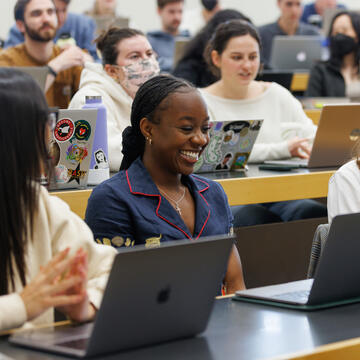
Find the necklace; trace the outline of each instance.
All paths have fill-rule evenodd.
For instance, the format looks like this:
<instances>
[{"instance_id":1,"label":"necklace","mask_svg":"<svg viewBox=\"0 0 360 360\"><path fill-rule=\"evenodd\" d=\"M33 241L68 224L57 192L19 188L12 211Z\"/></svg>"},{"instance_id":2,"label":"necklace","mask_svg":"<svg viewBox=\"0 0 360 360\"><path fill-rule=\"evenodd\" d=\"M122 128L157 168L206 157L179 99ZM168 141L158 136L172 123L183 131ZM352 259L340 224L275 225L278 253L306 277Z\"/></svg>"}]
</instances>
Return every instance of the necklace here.
<instances>
[{"instance_id":1,"label":"necklace","mask_svg":"<svg viewBox=\"0 0 360 360\"><path fill-rule=\"evenodd\" d=\"M179 199L177 200L176 200L171 197L161 189L158 187L159 190L162 195L164 196L174 204L175 204L175 209L179 214L181 217L181 210L179 206L179 204L183 199L185 195L185 187L183 187L183 192Z\"/></svg>"}]
</instances>

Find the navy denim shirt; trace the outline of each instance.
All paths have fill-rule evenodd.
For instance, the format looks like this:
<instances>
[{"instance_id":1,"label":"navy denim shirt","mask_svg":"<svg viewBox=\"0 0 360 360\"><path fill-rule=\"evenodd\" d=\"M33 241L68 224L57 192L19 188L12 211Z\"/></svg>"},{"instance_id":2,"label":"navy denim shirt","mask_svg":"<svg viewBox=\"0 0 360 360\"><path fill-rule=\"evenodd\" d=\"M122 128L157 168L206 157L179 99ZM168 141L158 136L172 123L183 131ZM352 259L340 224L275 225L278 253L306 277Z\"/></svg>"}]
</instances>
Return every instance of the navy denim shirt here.
<instances>
[{"instance_id":1,"label":"navy denim shirt","mask_svg":"<svg viewBox=\"0 0 360 360\"><path fill-rule=\"evenodd\" d=\"M195 241L198 237L230 233L233 219L228 203L226 195L220 184L195 175L183 176L182 181L188 187L195 201L196 214L194 234L190 234L189 230L180 216L169 202L159 192L150 175L144 166L139 157L126 171L121 171L113 177L97 186L93 191L89 199L85 220L93 232L97 242L116 247L131 246L142 244L149 246L158 245L162 242L187 238Z\"/></svg>"}]
</instances>

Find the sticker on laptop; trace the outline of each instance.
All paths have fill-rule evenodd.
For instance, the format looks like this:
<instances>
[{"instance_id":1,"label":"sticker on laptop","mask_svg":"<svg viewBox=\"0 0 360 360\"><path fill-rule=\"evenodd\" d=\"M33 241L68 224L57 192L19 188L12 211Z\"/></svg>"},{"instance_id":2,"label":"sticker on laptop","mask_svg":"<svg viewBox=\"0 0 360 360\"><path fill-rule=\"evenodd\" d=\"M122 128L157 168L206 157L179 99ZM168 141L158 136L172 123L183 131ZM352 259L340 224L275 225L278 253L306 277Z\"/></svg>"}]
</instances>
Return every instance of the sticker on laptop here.
<instances>
[{"instance_id":1,"label":"sticker on laptop","mask_svg":"<svg viewBox=\"0 0 360 360\"><path fill-rule=\"evenodd\" d=\"M74 132L75 127L73 122L72 120L68 118L64 118L64 119L59 120L56 124L54 131L54 136L57 141L62 142L69 140L72 136Z\"/></svg>"},{"instance_id":2,"label":"sticker on laptop","mask_svg":"<svg viewBox=\"0 0 360 360\"><path fill-rule=\"evenodd\" d=\"M77 144L73 144L69 146L66 153L66 159L72 164L76 165L77 163L81 163L87 156L88 155L88 151L87 147L84 147Z\"/></svg>"},{"instance_id":3,"label":"sticker on laptop","mask_svg":"<svg viewBox=\"0 0 360 360\"><path fill-rule=\"evenodd\" d=\"M94 152L94 156L95 162L94 169L108 169L109 167L109 166L105 152L100 148Z\"/></svg>"},{"instance_id":4,"label":"sticker on laptop","mask_svg":"<svg viewBox=\"0 0 360 360\"><path fill-rule=\"evenodd\" d=\"M75 122L75 131L74 136L77 140L82 141L86 141L90 138L91 132L91 127L89 123L85 120L79 120Z\"/></svg>"},{"instance_id":5,"label":"sticker on laptop","mask_svg":"<svg viewBox=\"0 0 360 360\"><path fill-rule=\"evenodd\" d=\"M229 170L230 168L231 161L233 157L233 154L230 152L229 151L224 157L221 163L218 164L215 168L215 170Z\"/></svg>"},{"instance_id":6,"label":"sticker on laptop","mask_svg":"<svg viewBox=\"0 0 360 360\"><path fill-rule=\"evenodd\" d=\"M75 181L79 184L80 184L80 180L84 178L87 172L85 171L80 170L80 164L77 165L76 169L68 169L68 174L69 178L68 183L69 183L74 180Z\"/></svg>"},{"instance_id":7,"label":"sticker on laptop","mask_svg":"<svg viewBox=\"0 0 360 360\"><path fill-rule=\"evenodd\" d=\"M235 160L232 167L233 170L237 170L244 169L245 165L247 162L249 155L249 153L247 152L240 153L242 152L235 154Z\"/></svg>"},{"instance_id":8,"label":"sticker on laptop","mask_svg":"<svg viewBox=\"0 0 360 360\"><path fill-rule=\"evenodd\" d=\"M242 136L246 136L248 133L250 125L248 121L234 121L224 126L223 130L227 133L226 134L231 134L230 132L232 132L232 134L238 134L242 137ZM227 135L226 135L224 139L225 143L226 142L225 138L226 138ZM229 141L232 139L230 138L228 141Z\"/></svg>"}]
</instances>

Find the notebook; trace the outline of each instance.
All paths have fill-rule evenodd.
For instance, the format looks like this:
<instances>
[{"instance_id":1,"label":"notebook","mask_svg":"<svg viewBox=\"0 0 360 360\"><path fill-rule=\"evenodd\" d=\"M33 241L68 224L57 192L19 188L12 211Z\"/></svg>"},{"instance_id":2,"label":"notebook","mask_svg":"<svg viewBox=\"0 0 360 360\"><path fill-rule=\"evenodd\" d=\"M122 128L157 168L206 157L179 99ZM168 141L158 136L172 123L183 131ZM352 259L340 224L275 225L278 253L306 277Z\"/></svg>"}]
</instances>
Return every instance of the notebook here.
<instances>
[{"instance_id":1,"label":"notebook","mask_svg":"<svg viewBox=\"0 0 360 360\"><path fill-rule=\"evenodd\" d=\"M10 342L27 347L81 357L94 356L136 347L192 336L205 331L214 301L226 270L228 258L234 240L234 236L220 235L193 241L186 240L162 243L159 248L139 246L122 250L115 258L101 305L94 322L77 326L66 326L20 332L10 337Z\"/></svg>"},{"instance_id":2,"label":"notebook","mask_svg":"<svg viewBox=\"0 0 360 360\"><path fill-rule=\"evenodd\" d=\"M272 69L289 70L310 70L314 63L322 59L322 38L319 36L275 36L273 40L272 47L270 65Z\"/></svg>"},{"instance_id":3,"label":"notebook","mask_svg":"<svg viewBox=\"0 0 360 360\"><path fill-rule=\"evenodd\" d=\"M311 168L338 167L349 161L352 157L353 149L357 141L360 137L360 104L342 104L340 105L324 105L321 114L311 154L309 160L305 159L273 160L265 161L265 164L293 166L295 168Z\"/></svg>"},{"instance_id":4,"label":"notebook","mask_svg":"<svg viewBox=\"0 0 360 360\"><path fill-rule=\"evenodd\" d=\"M210 140L208 144L194 168L194 172L199 173L236 170L244 170L261 127L263 120L235 120L233 121L218 121L211 123L210 135Z\"/></svg>"},{"instance_id":5,"label":"notebook","mask_svg":"<svg viewBox=\"0 0 360 360\"><path fill-rule=\"evenodd\" d=\"M50 189L55 190L59 189L80 188L85 188L87 184L91 158L94 135L96 126L97 114L97 109L91 109L69 110L58 110L56 125L51 135L49 147L50 155L52 158L55 169L54 179L50 183Z\"/></svg>"},{"instance_id":6,"label":"notebook","mask_svg":"<svg viewBox=\"0 0 360 360\"><path fill-rule=\"evenodd\" d=\"M355 214L339 215L334 218L330 228L328 238L326 242L315 273L314 279L309 279L282 284L262 287L241 291L237 291L234 300L252 302L292 308L302 310L312 310L346 304L360 301L360 264L359 260L360 246L359 236L360 230L360 213Z\"/></svg>"}]
</instances>

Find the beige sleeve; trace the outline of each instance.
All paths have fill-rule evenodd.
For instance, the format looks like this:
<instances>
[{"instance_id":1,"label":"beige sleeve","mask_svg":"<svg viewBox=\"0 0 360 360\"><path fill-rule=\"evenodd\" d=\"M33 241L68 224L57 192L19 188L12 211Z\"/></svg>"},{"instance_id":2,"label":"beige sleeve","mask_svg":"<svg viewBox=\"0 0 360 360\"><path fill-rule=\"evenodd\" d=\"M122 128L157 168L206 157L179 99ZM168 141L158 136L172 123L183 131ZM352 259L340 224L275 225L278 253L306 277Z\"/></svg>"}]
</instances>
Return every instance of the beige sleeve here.
<instances>
[{"instance_id":1,"label":"beige sleeve","mask_svg":"<svg viewBox=\"0 0 360 360\"><path fill-rule=\"evenodd\" d=\"M0 296L0 331L2 331L22 326L26 322L27 318L26 309L21 297L18 293L11 293L13 294Z\"/></svg>"},{"instance_id":2,"label":"beige sleeve","mask_svg":"<svg viewBox=\"0 0 360 360\"><path fill-rule=\"evenodd\" d=\"M92 232L82 219L70 210L67 204L55 196L50 196L44 188L41 193L46 199L46 204L45 208L47 213L52 242L52 253L53 255L69 246L72 253L81 247L88 252L88 293L90 301L98 308L100 305L102 297L116 252L114 248L110 246L102 245L95 243Z\"/></svg>"}]
</instances>

